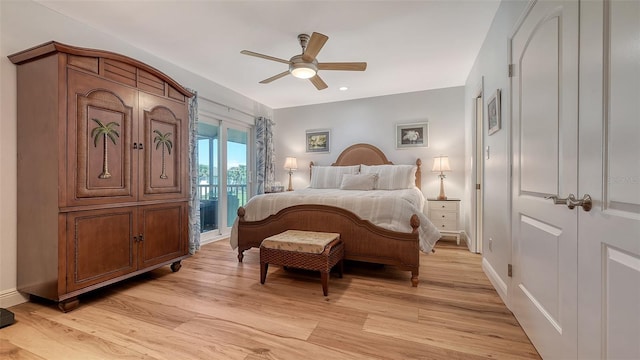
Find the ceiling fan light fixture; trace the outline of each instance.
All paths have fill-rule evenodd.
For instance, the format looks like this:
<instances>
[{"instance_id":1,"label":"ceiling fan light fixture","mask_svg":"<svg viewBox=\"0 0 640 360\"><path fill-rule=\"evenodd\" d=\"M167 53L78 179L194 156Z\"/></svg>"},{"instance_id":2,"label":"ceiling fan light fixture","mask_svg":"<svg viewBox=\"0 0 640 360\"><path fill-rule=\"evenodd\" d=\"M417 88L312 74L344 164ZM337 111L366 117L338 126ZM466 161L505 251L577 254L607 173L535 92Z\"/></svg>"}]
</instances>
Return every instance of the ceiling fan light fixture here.
<instances>
[{"instance_id":1,"label":"ceiling fan light fixture","mask_svg":"<svg viewBox=\"0 0 640 360\"><path fill-rule=\"evenodd\" d=\"M317 74L317 67L312 63L291 63L290 66L290 72L294 77L304 79L309 79Z\"/></svg>"}]
</instances>

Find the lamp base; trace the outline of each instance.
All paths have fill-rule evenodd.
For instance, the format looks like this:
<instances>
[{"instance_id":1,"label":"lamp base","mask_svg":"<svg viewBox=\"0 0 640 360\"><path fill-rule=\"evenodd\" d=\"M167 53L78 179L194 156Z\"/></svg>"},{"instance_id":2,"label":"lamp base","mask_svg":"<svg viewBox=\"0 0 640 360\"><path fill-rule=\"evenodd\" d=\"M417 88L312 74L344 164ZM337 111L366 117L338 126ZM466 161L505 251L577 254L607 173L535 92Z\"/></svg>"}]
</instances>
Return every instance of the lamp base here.
<instances>
[{"instance_id":1,"label":"lamp base","mask_svg":"<svg viewBox=\"0 0 640 360\"><path fill-rule=\"evenodd\" d=\"M289 180L288 187L287 191L293 191L292 182L292 171L289 171Z\"/></svg>"},{"instance_id":2,"label":"lamp base","mask_svg":"<svg viewBox=\"0 0 640 360\"><path fill-rule=\"evenodd\" d=\"M447 200L447 196L445 195L443 181L445 176L443 175L445 174L441 174L440 177L440 192L437 198L437 200Z\"/></svg>"}]
</instances>

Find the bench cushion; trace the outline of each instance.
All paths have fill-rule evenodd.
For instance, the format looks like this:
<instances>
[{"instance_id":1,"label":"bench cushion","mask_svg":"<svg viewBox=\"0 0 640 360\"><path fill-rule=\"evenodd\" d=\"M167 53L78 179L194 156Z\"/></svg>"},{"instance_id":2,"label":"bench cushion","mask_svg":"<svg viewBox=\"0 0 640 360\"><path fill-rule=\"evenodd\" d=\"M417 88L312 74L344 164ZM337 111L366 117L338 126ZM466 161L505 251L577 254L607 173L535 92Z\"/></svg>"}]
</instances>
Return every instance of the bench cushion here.
<instances>
[{"instance_id":1,"label":"bench cushion","mask_svg":"<svg viewBox=\"0 0 640 360\"><path fill-rule=\"evenodd\" d=\"M283 250L309 253L318 254L322 253L327 244L341 236L337 233L315 232L311 231L287 230L287 231L274 235L263 240L260 247Z\"/></svg>"}]
</instances>

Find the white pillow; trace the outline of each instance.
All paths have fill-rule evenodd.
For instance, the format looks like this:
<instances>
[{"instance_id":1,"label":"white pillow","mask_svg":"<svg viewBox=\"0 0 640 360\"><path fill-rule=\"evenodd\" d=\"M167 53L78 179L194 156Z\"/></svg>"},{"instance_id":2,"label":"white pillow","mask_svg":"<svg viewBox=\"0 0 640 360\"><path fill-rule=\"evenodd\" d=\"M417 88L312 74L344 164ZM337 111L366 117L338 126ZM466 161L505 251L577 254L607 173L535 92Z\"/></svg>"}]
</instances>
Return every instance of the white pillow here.
<instances>
[{"instance_id":1,"label":"white pillow","mask_svg":"<svg viewBox=\"0 0 640 360\"><path fill-rule=\"evenodd\" d=\"M415 185L415 174L417 170L417 165L378 165L370 166L362 164L360 170L361 174L378 174L378 178L375 189L390 190L404 189L413 188Z\"/></svg>"},{"instance_id":2,"label":"white pillow","mask_svg":"<svg viewBox=\"0 0 640 360\"><path fill-rule=\"evenodd\" d=\"M373 190L375 187L375 183L377 179L377 174L344 174L341 181L340 189L345 190Z\"/></svg>"},{"instance_id":3,"label":"white pillow","mask_svg":"<svg viewBox=\"0 0 640 360\"><path fill-rule=\"evenodd\" d=\"M312 166L312 174L310 186L311 188L328 189L338 189L342 181L342 176L345 174L358 174L360 166L358 165L354 165L352 166Z\"/></svg>"}]
</instances>

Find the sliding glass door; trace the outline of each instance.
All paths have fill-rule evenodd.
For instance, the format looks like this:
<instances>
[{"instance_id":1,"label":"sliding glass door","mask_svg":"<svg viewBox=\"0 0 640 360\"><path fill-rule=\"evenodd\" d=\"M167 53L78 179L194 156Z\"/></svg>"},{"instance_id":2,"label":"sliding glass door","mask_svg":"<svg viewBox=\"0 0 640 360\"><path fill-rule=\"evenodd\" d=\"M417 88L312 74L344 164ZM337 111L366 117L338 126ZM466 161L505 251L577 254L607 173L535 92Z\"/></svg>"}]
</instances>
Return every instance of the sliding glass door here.
<instances>
[{"instance_id":1,"label":"sliding glass door","mask_svg":"<svg viewBox=\"0 0 640 360\"><path fill-rule=\"evenodd\" d=\"M217 230L219 222L218 216L219 198L219 180L220 176L219 171L219 126L203 123L198 123L198 140L197 144L198 150L198 187L200 203L200 218L201 232Z\"/></svg>"},{"instance_id":2,"label":"sliding glass door","mask_svg":"<svg viewBox=\"0 0 640 360\"><path fill-rule=\"evenodd\" d=\"M224 120L217 123L202 122L198 123L198 150L199 176L200 220L202 233L221 234L228 234L236 218L238 207L245 205L251 195L250 166L250 127L226 123Z\"/></svg>"},{"instance_id":3,"label":"sliding glass door","mask_svg":"<svg viewBox=\"0 0 640 360\"><path fill-rule=\"evenodd\" d=\"M248 143L249 131L235 128L227 128L227 135L227 215L227 226L231 227L237 215L237 210L239 206L244 206L248 198L248 171L247 167L248 149Z\"/></svg>"}]
</instances>

